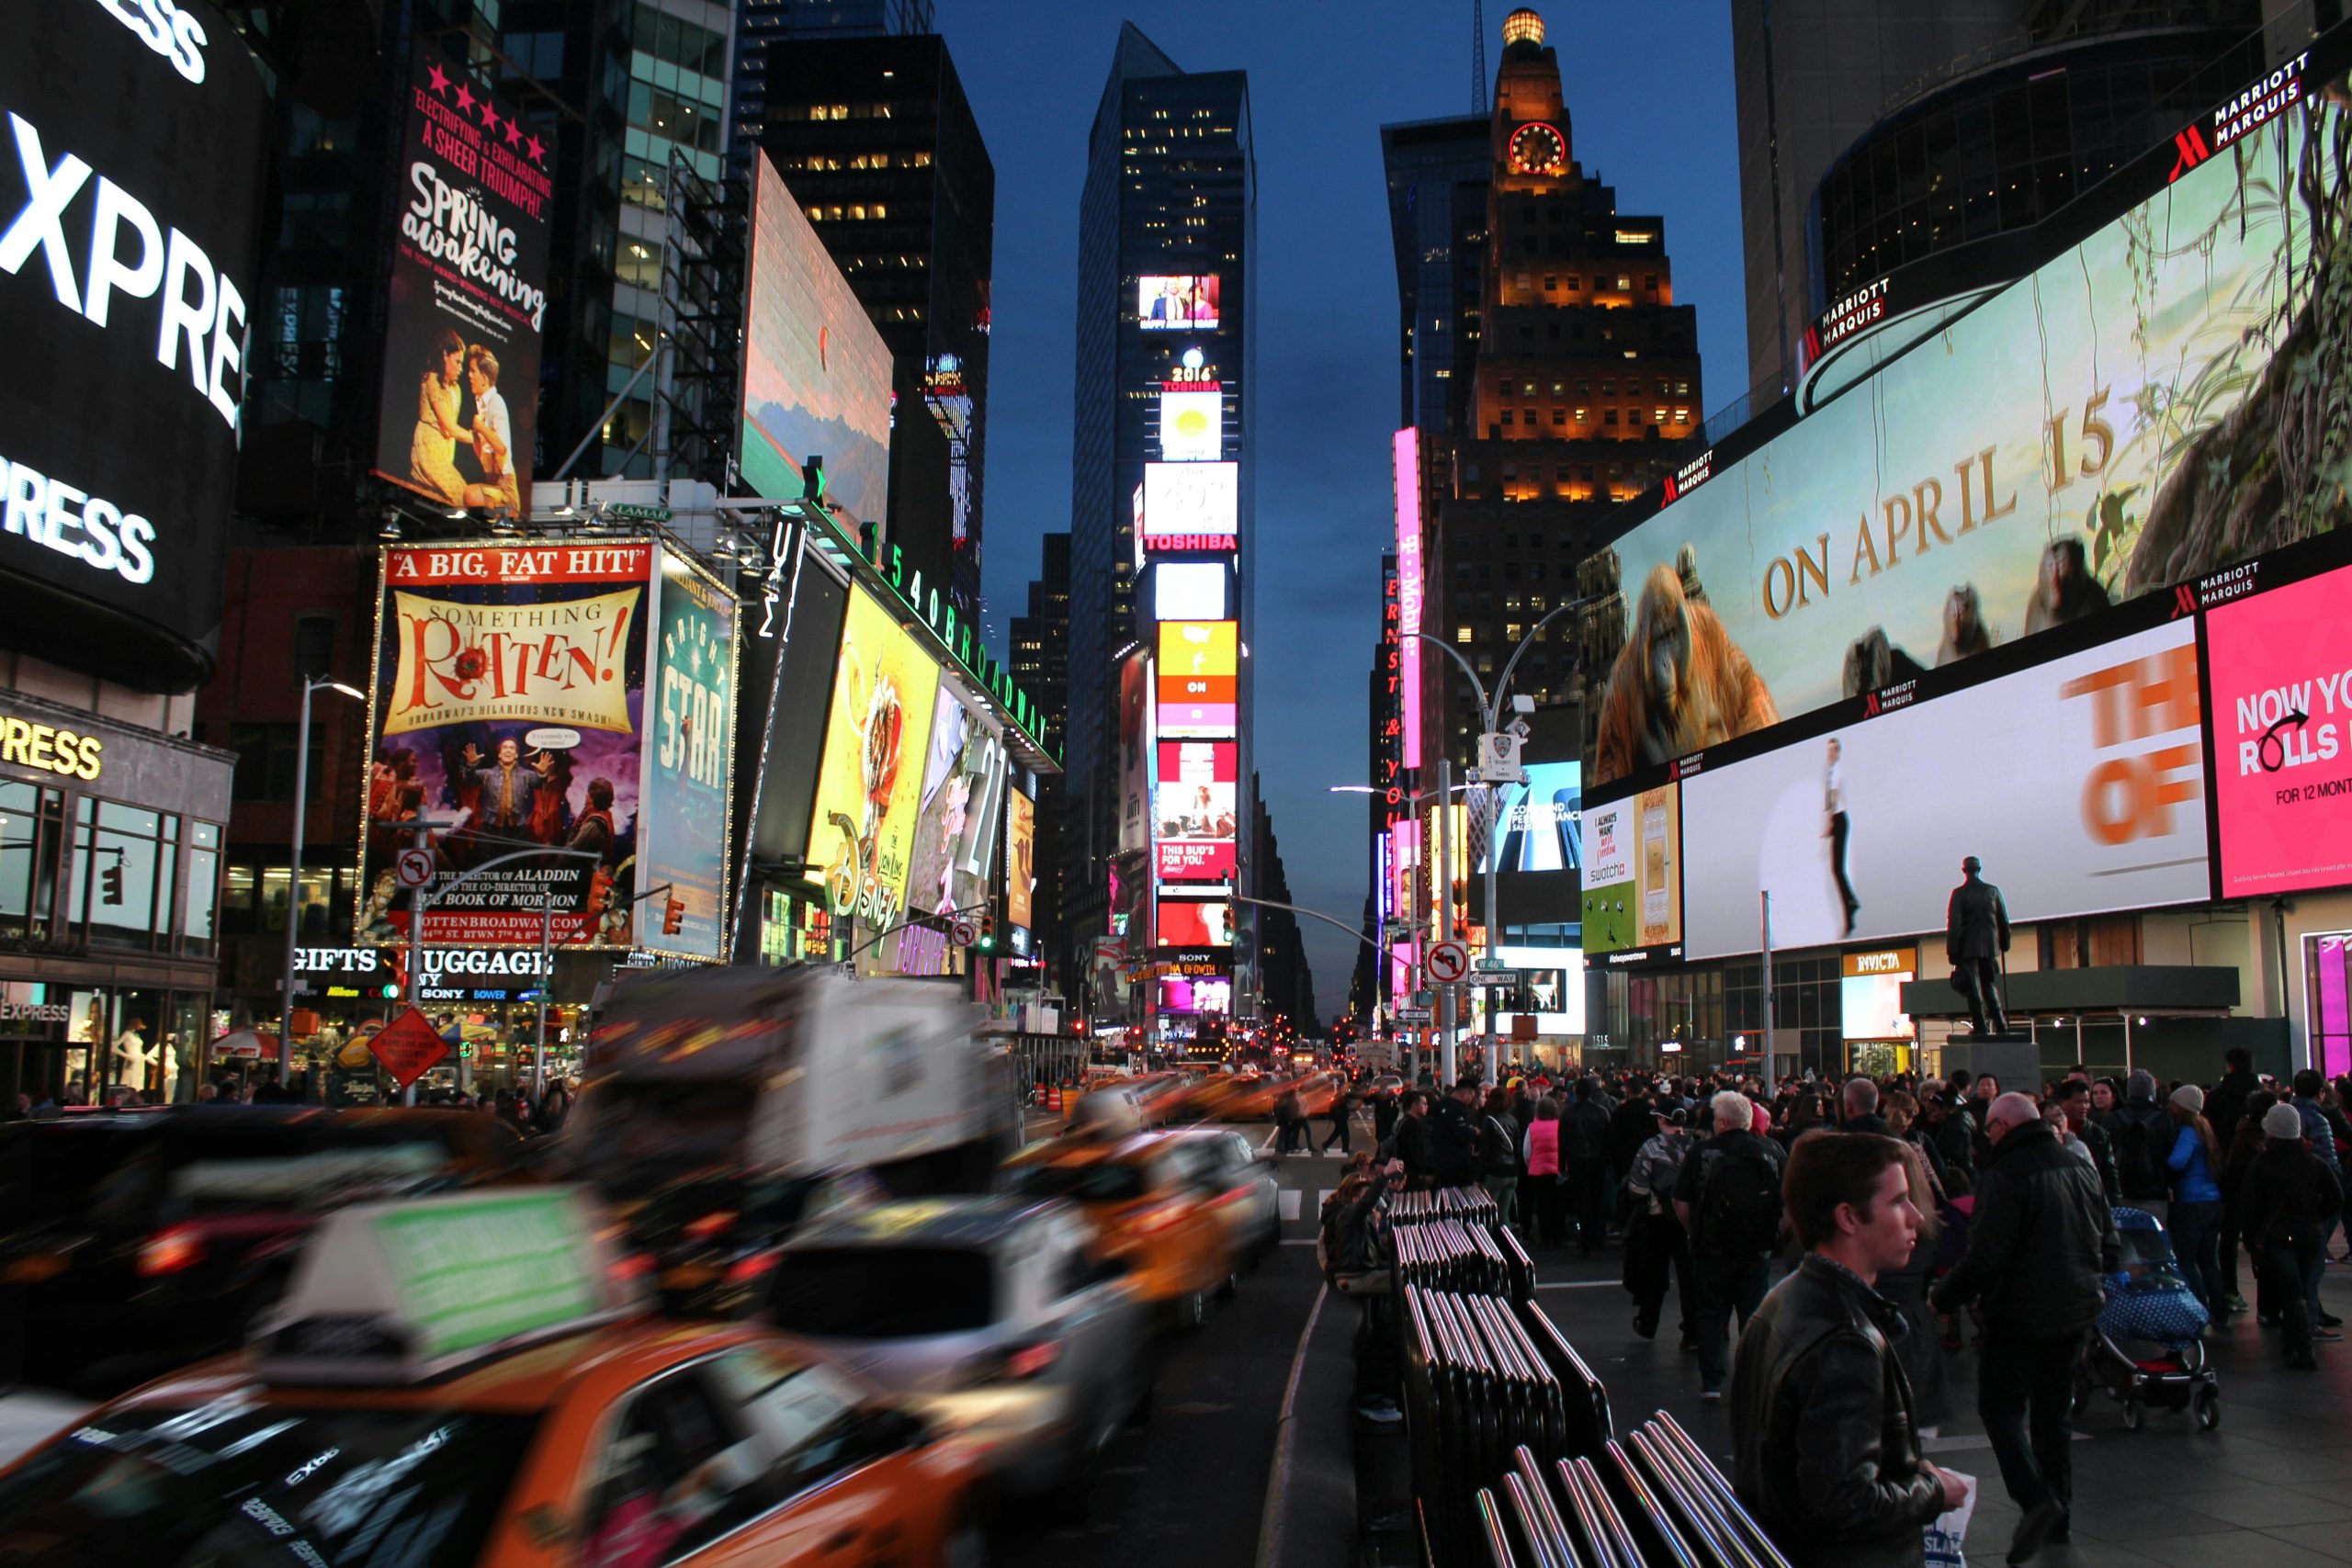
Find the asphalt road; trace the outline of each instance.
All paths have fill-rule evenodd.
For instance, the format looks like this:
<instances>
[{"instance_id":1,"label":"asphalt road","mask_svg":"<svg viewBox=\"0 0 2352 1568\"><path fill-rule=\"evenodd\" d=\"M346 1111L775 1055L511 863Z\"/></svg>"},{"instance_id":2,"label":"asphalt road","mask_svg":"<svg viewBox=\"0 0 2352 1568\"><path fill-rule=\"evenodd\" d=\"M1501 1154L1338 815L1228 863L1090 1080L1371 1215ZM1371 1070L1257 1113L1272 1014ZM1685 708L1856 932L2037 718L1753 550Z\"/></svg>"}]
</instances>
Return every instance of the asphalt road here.
<instances>
[{"instance_id":1,"label":"asphalt road","mask_svg":"<svg viewBox=\"0 0 2352 1568\"><path fill-rule=\"evenodd\" d=\"M1216 1303L1204 1326L1196 1334L1162 1337L1149 1419L1121 1433L1079 1504L1059 1511L1038 1504L1004 1521L997 1558L1039 1567L1197 1568L1253 1563L1275 1454L1277 1420L1291 1366L1321 1282L1312 1244L1321 1193L1336 1186L1343 1165L1338 1157L1293 1156L1275 1168L1283 1197L1284 1245L1256 1270L1244 1275L1232 1299ZM1256 1143L1272 1136L1269 1124L1241 1125ZM1358 1140L1369 1135L1369 1122L1359 1121Z\"/></svg>"}]
</instances>

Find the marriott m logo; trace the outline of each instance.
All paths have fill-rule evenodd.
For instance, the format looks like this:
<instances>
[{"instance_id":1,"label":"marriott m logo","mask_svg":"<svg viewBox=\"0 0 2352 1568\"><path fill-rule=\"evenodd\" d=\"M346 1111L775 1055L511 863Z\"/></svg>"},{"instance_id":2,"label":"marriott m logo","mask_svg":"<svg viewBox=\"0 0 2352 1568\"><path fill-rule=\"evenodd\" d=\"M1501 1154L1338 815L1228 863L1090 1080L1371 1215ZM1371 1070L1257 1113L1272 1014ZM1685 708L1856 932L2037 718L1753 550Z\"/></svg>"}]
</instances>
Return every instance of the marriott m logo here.
<instances>
[{"instance_id":1,"label":"marriott m logo","mask_svg":"<svg viewBox=\"0 0 2352 1568\"><path fill-rule=\"evenodd\" d=\"M1879 716L1882 710L1882 700L1879 693L1871 692L1865 695L1865 717L1874 717Z\"/></svg>"},{"instance_id":2,"label":"marriott m logo","mask_svg":"<svg viewBox=\"0 0 2352 1568\"><path fill-rule=\"evenodd\" d=\"M2177 134L2175 138L2177 159L2167 176L2167 184L2174 182L2206 161L2212 155L2199 125L2191 125Z\"/></svg>"},{"instance_id":3,"label":"marriott m logo","mask_svg":"<svg viewBox=\"0 0 2352 1568\"><path fill-rule=\"evenodd\" d=\"M2176 619L2185 615L2193 615L2198 607L2197 596L2194 588L2185 583L2175 586L2175 605L2171 618Z\"/></svg>"}]
</instances>

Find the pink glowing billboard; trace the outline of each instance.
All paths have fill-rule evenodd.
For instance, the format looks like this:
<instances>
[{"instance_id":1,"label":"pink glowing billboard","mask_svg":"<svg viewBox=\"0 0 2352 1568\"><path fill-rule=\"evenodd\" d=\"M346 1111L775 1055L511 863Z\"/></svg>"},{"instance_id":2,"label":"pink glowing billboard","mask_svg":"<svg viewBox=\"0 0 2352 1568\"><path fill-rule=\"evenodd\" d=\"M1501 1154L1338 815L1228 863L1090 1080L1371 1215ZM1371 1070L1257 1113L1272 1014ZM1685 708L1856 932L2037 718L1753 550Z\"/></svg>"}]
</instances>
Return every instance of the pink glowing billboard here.
<instances>
[{"instance_id":1,"label":"pink glowing billboard","mask_svg":"<svg viewBox=\"0 0 2352 1568\"><path fill-rule=\"evenodd\" d=\"M2347 566L2211 609L2206 623L2222 890L2224 897L2266 897L2339 885L2352 878L2352 568Z\"/></svg>"},{"instance_id":2,"label":"pink glowing billboard","mask_svg":"<svg viewBox=\"0 0 2352 1568\"><path fill-rule=\"evenodd\" d=\"M1421 507L1418 428L1408 427L1395 433L1393 446L1397 553L1404 766L1417 769L1421 763L1419 654L1418 634L1421 628L1422 591Z\"/></svg>"}]
</instances>

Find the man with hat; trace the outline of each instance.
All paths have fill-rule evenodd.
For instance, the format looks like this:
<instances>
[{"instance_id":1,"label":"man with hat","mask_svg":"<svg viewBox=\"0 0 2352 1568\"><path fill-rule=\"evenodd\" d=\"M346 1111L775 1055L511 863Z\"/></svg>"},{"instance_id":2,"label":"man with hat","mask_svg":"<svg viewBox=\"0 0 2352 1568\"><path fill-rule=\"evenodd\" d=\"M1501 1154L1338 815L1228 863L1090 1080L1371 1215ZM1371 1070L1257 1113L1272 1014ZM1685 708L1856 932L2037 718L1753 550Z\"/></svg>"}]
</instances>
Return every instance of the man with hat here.
<instances>
[{"instance_id":1,"label":"man with hat","mask_svg":"<svg viewBox=\"0 0 2352 1568\"><path fill-rule=\"evenodd\" d=\"M1671 1201L1672 1190L1693 1145L1687 1110L1661 1097L1651 1116L1655 1133L1642 1144L1630 1163L1624 1183L1629 1201L1623 1283L1635 1299L1634 1332L1645 1340L1654 1337L1661 1313L1669 1263L1672 1269L1681 1315L1681 1339L1686 1348L1693 1344L1690 1308L1690 1255L1687 1238Z\"/></svg>"},{"instance_id":2,"label":"man with hat","mask_svg":"<svg viewBox=\"0 0 2352 1568\"><path fill-rule=\"evenodd\" d=\"M1948 906L1946 949L1954 986L1968 999L1973 1033L1981 1038L2007 1034L2007 1027L1999 984L1999 961L2011 941L2011 926L1999 888L1981 879L1981 861L1972 853L1962 862L1965 880L1952 891ZM1987 1029L1987 1010L1993 1027Z\"/></svg>"}]
</instances>

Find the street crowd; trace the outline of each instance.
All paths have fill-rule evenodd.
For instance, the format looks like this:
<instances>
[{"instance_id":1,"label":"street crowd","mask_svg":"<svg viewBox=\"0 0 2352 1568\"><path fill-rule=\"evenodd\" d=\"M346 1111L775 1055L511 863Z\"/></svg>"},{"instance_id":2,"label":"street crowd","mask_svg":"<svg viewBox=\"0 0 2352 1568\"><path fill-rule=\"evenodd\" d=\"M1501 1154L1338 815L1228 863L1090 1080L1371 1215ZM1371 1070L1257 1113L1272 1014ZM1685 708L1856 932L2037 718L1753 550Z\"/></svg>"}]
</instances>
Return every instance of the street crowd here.
<instances>
[{"instance_id":1,"label":"street crowd","mask_svg":"<svg viewBox=\"0 0 2352 1568\"><path fill-rule=\"evenodd\" d=\"M1636 1336L1654 1337L1672 1300L1682 1348L1695 1357L1702 1400L1725 1405L1740 1494L1797 1567L1923 1562L1928 1528L1963 1501L1963 1483L1923 1456L1921 1443L1952 1415L1945 1356L1975 1349L1977 1407L2007 1490L2022 1513L2007 1561L2021 1564L2072 1531L2072 1417L2084 1359L2109 1304L2137 1287L2150 1259L2119 1234L2170 1235L2169 1280L2195 1302L2188 1339L2248 1310L2275 1328L2285 1366L2309 1371L2342 1326L2321 1304L2320 1281L2348 1214L2343 1160L2352 1154L2352 1083L2307 1071L2278 1084L2233 1049L2212 1083L2162 1083L2145 1070L2110 1078L2079 1067L2054 1081L2007 1088L1989 1075L1822 1081L1618 1075L1558 1079L1510 1067L1498 1085L1406 1088L1371 1099L1379 1148L1362 1153L1324 1211L1326 1266L1345 1284L1378 1270L1385 1193L1402 1188L1481 1184L1529 1244L1592 1256L1619 1247Z\"/></svg>"}]
</instances>

